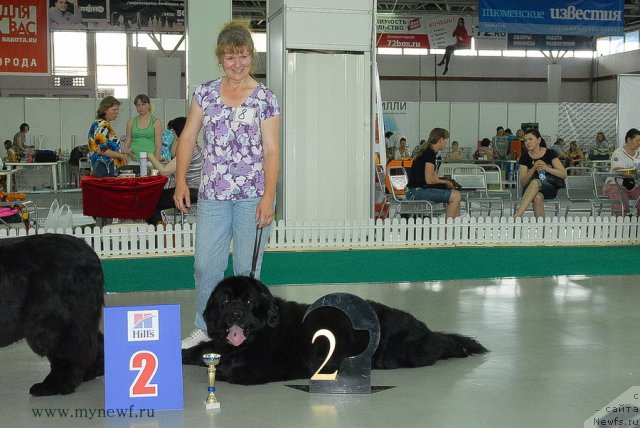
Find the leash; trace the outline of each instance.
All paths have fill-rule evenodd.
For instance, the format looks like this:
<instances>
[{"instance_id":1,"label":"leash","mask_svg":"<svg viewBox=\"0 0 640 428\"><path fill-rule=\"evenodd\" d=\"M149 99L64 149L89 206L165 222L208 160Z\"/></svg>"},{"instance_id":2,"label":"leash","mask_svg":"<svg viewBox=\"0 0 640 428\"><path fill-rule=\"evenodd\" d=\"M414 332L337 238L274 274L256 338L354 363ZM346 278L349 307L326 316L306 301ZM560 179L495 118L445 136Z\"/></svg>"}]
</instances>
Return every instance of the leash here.
<instances>
[{"instance_id":1,"label":"leash","mask_svg":"<svg viewBox=\"0 0 640 428\"><path fill-rule=\"evenodd\" d=\"M256 227L256 233L253 252L252 263L251 271L249 275L251 278L255 278L255 274L259 253L259 248L261 241L263 229L257 226Z\"/></svg>"}]
</instances>

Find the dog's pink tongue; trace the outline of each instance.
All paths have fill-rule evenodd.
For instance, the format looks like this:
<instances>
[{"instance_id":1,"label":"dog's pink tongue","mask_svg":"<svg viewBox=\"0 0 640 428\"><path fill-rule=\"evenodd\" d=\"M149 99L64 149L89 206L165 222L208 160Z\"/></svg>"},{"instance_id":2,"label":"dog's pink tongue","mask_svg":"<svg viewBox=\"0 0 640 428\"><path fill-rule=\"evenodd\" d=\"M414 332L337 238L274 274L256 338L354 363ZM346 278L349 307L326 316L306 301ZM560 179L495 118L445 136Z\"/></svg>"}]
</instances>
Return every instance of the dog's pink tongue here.
<instances>
[{"instance_id":1,"label":"dog's pink tongue","mask_svg":"<svg viewBox=\"0 0 640 428\"><path fill-rule=\"evenodd\" d=\"M246 340L246 338L244 334L243 329L237 325L233 325L229 330L229 333L226 338L229 343L235 346L238 346Z\"/></svg>"}]
</instances>

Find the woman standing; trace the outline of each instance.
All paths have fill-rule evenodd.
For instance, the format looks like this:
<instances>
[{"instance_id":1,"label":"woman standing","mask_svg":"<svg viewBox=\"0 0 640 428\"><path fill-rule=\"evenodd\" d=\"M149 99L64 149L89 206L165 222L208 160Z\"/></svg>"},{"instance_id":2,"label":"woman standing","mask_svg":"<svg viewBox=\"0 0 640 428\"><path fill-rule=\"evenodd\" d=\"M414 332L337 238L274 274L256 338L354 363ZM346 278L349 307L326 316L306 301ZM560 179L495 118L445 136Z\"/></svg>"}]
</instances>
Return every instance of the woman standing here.
<instances>
[{"instance_id":1,"label":"woman standing","mask_svg":"<svg viewBox=\"0 0 640 428\"><path fill-rule=\"evenodd\" d=\"M439 178L436 172L436 158L438 153L446 147L449 137L449 133L446 129L440 128L434 128L430 133L426 144L422 144L417 151L410 170L407 188L407 196L414 199L447 204L446 213L446 218L454 218L460 216L460 208L461 196L459 191L455 189L454 184L450 181Z\"/></svg>"},{"instance_id":2,"label":"woman standing","mask_svg":"<svg viewBox=\"0 0 640 428\"><path fill-rule=\"evenodd\" d=\"M186 177L199 130L204 126L204 153L203 174L198 196L197 231L195 249L195 268L196 302L195 329L182 343L182 348L189 348L207 339L206 328L202 315L211 292L222 279L227 266L230 243L233 239L233 266L235 275L248 275L251 270L257 228L264 229L258 253L255 275L259 277L263 250L269 234L274 212L277 179L279 170L280 109L273 91L250 76L255 64L255 50L248 25L234 20L224 26L217 39L216 57L225 74L222 78L202 83L195 89L184 130L179 140L176 159L176 187L174 198L176 207L185 213L191 202Z\"/></svg>"},{"instance_id":3,"label":"woman standing","mask_svg":"<svg viewBox=\"0 0 640 428\"><path fill-rule=\"evenodd\" d=\"M140 94L135 97L134 102L138 115L128 120L126 130L125 143L122 151L127 154L133 155L136 159L140 159L140 153L143 152L154 154L158 160L162 155L162 142L163 126L161 122L157 117L153 115L153 109L150 98L144 94Z\"/></svg>"},{"instance_id":4,"label":"woman standing","mask_svg":"<svg viewBox=\"0 0 640 428\"><path fill-rule=\"evenodd\" d=\"M608 198L622 201L624 206L624 213L630 213L629 201L640 199L640 188L634 176L640 161L640 131L635 128L631 128L625 135L625 142L624 146L615 150L612 155L610 172L622 174L626 171L630 173L628 178L626 178L620 183L616 182L616 177L608 177L605 182L603 192ZM640 216L640 207L636 201L636 214ZM621 215L620 207L618 207L617 215Z\"/></svg>"},{"instance_id":5,"label":"woman standing","mask_svg":"<svg viewBox=\"0 0 640 428\"><path fill-rule=\"evenodd\" d=\"M534 217L544 217L544 200L556 198L559 186L557 180L566 178L567 174L556 152L541 145L542 139L540 132L536 129L527 129L524 134L526 150L519 159L519 179L522 186L522 197L518 210L514 213L513 218L521 217L530 204L533 204Z\"/></svg>"},{"instance_id":6,"label":"woman standing","mask_svg":"<svg viewBox=\"0 0 640 428\"><path fill-rule=\"evenodd\" d=\"M26 159L27 149L27 140L28 142L27 134L30 128L27 123L22 123L19 128L19 132L14 135L13 140L13 147L18 157L22 159Z\"/></svg>"},{"instance_id":7,"label":"woman standing","mask_svg":"<svg viewBox=\"0 0 640 428\"><path fill-rule=\"evenodd\" d=\"M117 99L112 96L107 96L100 103L96 115L96 119L91 125L88 134L88 146L89 150L92 175L98 178L116 176L117 168L127 163L127 156L121 152L120 143L115 131L109 122L117 119L121 103Z\"/></svg>"}]
</instances>

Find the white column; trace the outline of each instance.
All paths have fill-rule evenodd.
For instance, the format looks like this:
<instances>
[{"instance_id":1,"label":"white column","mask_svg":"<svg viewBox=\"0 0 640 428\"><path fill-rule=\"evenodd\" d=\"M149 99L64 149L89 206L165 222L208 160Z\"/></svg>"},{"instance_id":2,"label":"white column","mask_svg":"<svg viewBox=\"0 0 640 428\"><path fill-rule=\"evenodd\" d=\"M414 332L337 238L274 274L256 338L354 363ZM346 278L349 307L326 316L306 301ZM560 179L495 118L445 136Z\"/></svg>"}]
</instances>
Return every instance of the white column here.
<instances>
[{"instance_id":1,"label":"white column","mask_svg":"<svg viewBox=\"0 0 640 428\"><path fill-rule=\"evenodd\" d=\"M198 84L222 76L222 70L219 66L214 53L218 34L226 22L230 21L232 16L231 9L232 4L231 0L190 0L184 3L187 9L186 50L186 72L187 92L186 96L187 104L190 104L193 91Z\"/></svg>"},{"instance_id":2,"label":"white column","mask_svg":"<svg viewBox=\"0 0 640 428\"><path fill-rule=\"evenodd\" d=\"M557 63L548 64L547 79L547 102L561 102L561 77L562 71L561 64Z\"/></svg>"},{"instance_id":3,"label":"white column","mask_svg":"<svg viewBox=\"0 0 640 428\"><path fill-rule=\"evenodd\" d=\"M268 84L276 94L283 109L282 128L282 176L279 182L277 210L278 216L288 221L333 220L360 220L370 218L372 177L371 66L373 20L375 5L368 0L327 0L311 2L307 0L273 0L268 3Z\"/></svg>"}]
</instances>

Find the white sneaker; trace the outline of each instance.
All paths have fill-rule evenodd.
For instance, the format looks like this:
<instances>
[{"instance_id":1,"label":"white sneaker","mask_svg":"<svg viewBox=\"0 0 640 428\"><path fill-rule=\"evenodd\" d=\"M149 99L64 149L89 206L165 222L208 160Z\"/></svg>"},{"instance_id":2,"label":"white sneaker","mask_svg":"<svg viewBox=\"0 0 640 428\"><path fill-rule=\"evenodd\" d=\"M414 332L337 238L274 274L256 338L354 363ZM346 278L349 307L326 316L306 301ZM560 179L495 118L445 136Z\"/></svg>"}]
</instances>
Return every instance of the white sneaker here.
<instances>
[{"instance_id":1,"label":"white sneaker","mask_svg":"<svg viewBox=\"0 0 640 428\"><path fill-rule=\"evenodd\" d=\"M206 332L196 327L187 337L182 340L181 345L181 349L187 349L197 345L202 342L211 340L206 333Z\"/></svg>"}]
</instances>

